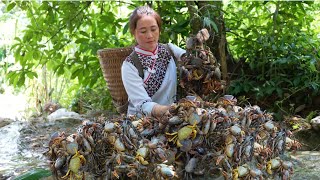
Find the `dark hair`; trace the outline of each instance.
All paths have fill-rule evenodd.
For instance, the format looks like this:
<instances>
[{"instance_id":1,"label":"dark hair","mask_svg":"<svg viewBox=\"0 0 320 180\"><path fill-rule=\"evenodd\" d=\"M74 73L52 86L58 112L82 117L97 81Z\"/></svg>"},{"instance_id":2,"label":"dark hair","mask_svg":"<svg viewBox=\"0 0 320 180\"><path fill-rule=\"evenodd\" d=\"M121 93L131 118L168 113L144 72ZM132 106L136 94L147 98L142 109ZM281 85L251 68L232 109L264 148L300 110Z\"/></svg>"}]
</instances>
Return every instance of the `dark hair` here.
<instances>
[{"instance_id":1,"label":"dark hair","mask_svg":"<svg viewBox=\"0 0 320 180\"><path fill-rule=\"evenodd\" d=\"M158 25L159 29L161 29L162 21L159 14L150 7L146 5L144 6L138 7L133 11L131 15L130 14L129 23L130 33L133 35L137 25L137 21L143 16L141 15L149 15L154 17Z\"/></svg>"}]
</instances>

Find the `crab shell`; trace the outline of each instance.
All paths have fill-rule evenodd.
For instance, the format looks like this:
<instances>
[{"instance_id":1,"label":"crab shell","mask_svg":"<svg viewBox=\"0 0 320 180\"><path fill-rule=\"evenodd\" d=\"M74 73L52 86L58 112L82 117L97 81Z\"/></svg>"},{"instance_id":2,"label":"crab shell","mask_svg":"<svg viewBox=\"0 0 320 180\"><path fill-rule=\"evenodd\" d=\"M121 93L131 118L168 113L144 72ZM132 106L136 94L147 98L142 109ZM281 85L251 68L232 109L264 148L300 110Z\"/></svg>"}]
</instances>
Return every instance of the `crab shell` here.
<instances>
[{"instance_id":1,"label":"crab shell","mask_svg":"<svg viewBox=\"0 0 320 180\"><path fill-rule=\"evenodd\" d=\"M233 144L228 144L225 149L225 153L230 159L232 157L234 153L234 149L235 145Z\"/></svg>"},{"instance_id":2,"label":"crab shell","mask_svg":"<svg viewBox=\"0 0 320 180\"><path fill-rule=\"evenodd\" d=\"M176 176L176 172L174 171L172 166L169 166L165 164L160 164L156 167L160 170L161 175L165 178L174 178L172 177Z\"/></svg>"},{"instance_id":3,"label":"crab shell","mask_svg":"<svg viewBox=\"0 0 320 180\"><path fill-rule=\"evenodd\" d=\"M231 134L235 136L242 134L241 133L241 128L239 126L235 125L233 125L230 129Z\"/></svg>"},{"instance_id":4,"label":"crab shell","mask_svg":"<svg viewBox=\"0 0 320 180\"><path fill-rule=\"evenodd\" d=\"M275 127L272 121L267 121L263 126L267 131L271 131L274 130Z\"/></svg>"},{"instance_id":5,"label":"crab shell","mask_svg":"<svg viewBox=\"0 0 320 180\"><path fill-rule=\"evenodd\" d=\"M194 172L195 169L198 161L198 158L192 157L194 158L191 158L185 167L185 171L188 173L190 173Z\"/></svg>"},{"instance_id":6,"label":"crab shell","mask_svg":"<svg viewBox=\"0 0 320 180\"><path fill-rule=\"evenodd\" d=\"M237 169L238 173L238 177L242 177L246 176L249 172L249 168L245 166L239 166Z\"/></svg>"},{"instance_id":7,"label":"crab shell","mask_svg":"<svg viewBox=\"0 0 320 180\"><path fill-rule=\"evenodd\" d=\"M201 119L200 115L199 115L195 112L193 112L188 118L189 125L190 124L196 124L200 123Z\"/></svg>"},{"instance_id":8,"label":"crab shell","mask_svg":"<svg viewBox=\"0 0 320 180\"><path fill-rule=\"evenodd\" d=\"M179 141L181 141L190 137L190 136L193 132L194 129L193 128L188 126L185 126L179 130L178 133L178 137Z\"/></svg>"},{"instance_id":9,"label":"crab shell","mask_svg":"<svg viewBox=\"0 0 320 180\"><path fill-rule=\"evenodd\" d=\"M125 151L125 146L124 145L119 138L117 138L114 143L114 146L116 149L117 150L121 152L121 151Z\"/></svg>"},{"instance_id":10,"label":"crab shell","mask_svg":"<svg viewBox=\"0 0 320 180\"><path fill-rule=\"evenodd\" d=\"M109 132L107 133L113 132L115 128L115 124L111 122L106 122L104 127L104 131Z\"/></svg>"},{"instance_id":11,"label":"crab shell","mask_svg":"<svg viewBox=\"0 0 320 180\"><path fill-rule=\"evenodd\" d=\"M69 155L74 155L78 150L78 144L74 142L70 142L72 143L68 143L66 146L67 151Z\"/></svg>"},{"instance_id":12,"label":"crab shell","mask_svg":"<svg viewBox=\"0 0 320 180\"><path fill-rule=\"evenodd\" d=\"M278 159L271 159L267 164L267 170L268 174L273 174L271 170L274 169L276 169L280 167L281 165L281 161Z\"/></svg>"},{"instance_id":13,"label":"crab shell","mask_svg":"<svg viewBox=\"0 0 320 180\"><path fill-rule=\"evenodd\" d=\"M137 150L137 155L139 155L144 158L146 158L149 153L149 148L145 147L142 147Z\"/></svg>"},{"instance_id":14,"label":"crab shell","mask_svg":"<svg viewBox=\"0 0 320 180\"><path fill-rule=\"evenodd\" d=\"M72 172L77 173L78 173L79 170L82 164L83 164L87 161L86 160L83 155L80 155L78 151L71 159L69 164L69 168Z\"/></svg>"}]
</instances>

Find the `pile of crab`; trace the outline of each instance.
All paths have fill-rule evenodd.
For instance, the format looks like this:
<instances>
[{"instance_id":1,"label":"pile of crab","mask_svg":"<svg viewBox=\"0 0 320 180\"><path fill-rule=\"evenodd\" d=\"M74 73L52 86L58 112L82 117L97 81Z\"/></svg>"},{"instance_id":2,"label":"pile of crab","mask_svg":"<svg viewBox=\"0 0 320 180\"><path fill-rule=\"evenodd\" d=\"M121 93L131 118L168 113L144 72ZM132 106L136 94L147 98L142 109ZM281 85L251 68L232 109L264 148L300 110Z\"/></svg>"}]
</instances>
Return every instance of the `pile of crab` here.
<instances>
[{"instance_id":1,"label":"pile of crab","mask_svg":"<svg viewBox=\"0 0 320 180\"><path fill-rule=\"evenodd\" d=\"M119 118L109 119L102 117L95 121L85 121L80 125L75 133L54 133L51 138L47 154L52 172L57 179L82 179L88 174L96 178L115 179L135 178L150 179L191 179L199 177L209 178L223 176L227 179L251 179L274 178L279 177L283 179L289 179L293 172L293 163L284 159L283 152L298 149L302 144L292 139L290 132L283 128L273 120L272 114L262 111L258 105L242 107L237 106L237 99L230 95L226 95L214 103L184 98L171 106L170 111L171 115L158 119L151 117L138 118L134 116L127 118Z\"/></svg>"},{"instance_id":2,"label":"pile of crab","mask_svg":"<svg viewBox=\"0 0 320 180\"><path fill-rule=\"evenodd\" d=\"M204 45L205 41L209 39L210 35L207 29L201 29L195 36L191 36L187 39L186 44L186 53L182 60L177 62L177 67L179 74L179 85L185 92L189 93L196 94L203 98L208 95L222 90L225 88L226 82L223 80L221 80L221 76L220 65L208 46Z\"/></svg>"}]
</instances>

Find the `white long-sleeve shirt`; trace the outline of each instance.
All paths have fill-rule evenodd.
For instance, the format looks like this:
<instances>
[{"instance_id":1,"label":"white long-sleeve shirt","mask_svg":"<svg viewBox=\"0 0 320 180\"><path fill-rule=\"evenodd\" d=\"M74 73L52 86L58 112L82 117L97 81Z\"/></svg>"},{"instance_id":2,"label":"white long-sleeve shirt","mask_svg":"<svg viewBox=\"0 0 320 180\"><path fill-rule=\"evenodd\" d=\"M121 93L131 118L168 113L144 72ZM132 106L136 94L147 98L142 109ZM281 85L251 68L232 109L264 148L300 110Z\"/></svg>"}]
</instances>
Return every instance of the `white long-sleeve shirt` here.
<instances>
[{"instance_id":1,"label":"white long-sleeve shirt","mask_svg":"<svg viewBox=\"0 0 320 180\"><path fill-rule=\"evenodd\" d=\"M164 48L163 44L158 44L158 46L154 52L146 51L137 47L134 48L143 67L144 81L139 75L138 69L134 65L131 57L129 55L125 60L122 65L121 71L123 84L128 95L128 99L129 103L127 115L136 115L141 116L141 114L150 115L153 108L156 104L164 105L168 105L172 104L175 100L177 91L177 78L176 65L174 61L169 52ZM171 50L176 58L176 59L180 60L180 58L186 51L173 44L169 43L167 44Z\"/></svg>"}]
</instances>

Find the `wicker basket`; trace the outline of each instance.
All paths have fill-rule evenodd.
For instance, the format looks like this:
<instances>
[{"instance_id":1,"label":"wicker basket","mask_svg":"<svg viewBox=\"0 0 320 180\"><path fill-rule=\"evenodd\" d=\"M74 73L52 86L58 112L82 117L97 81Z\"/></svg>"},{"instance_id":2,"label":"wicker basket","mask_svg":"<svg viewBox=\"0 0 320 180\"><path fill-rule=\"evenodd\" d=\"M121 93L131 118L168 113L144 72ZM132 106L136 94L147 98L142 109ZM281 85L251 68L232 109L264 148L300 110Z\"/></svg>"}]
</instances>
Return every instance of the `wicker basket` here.
<instances>
[{"instance_id":1,"label":"wicker basket","mask_svg":"<svg viewBox=\"0 0 320 180\"><path fill-rule=\"evenodd\" d=\"M124 47L122 48L113 48L101 49L97 52L99 59L104 78L107 84L107 87L112 97L113 103L119 113L126 113L126 110L128 101L128 97L126 92L124 88L121 76L121 69L122 63L127 56L132 52L132 47Z\"/></svg>"}]
</instances>

